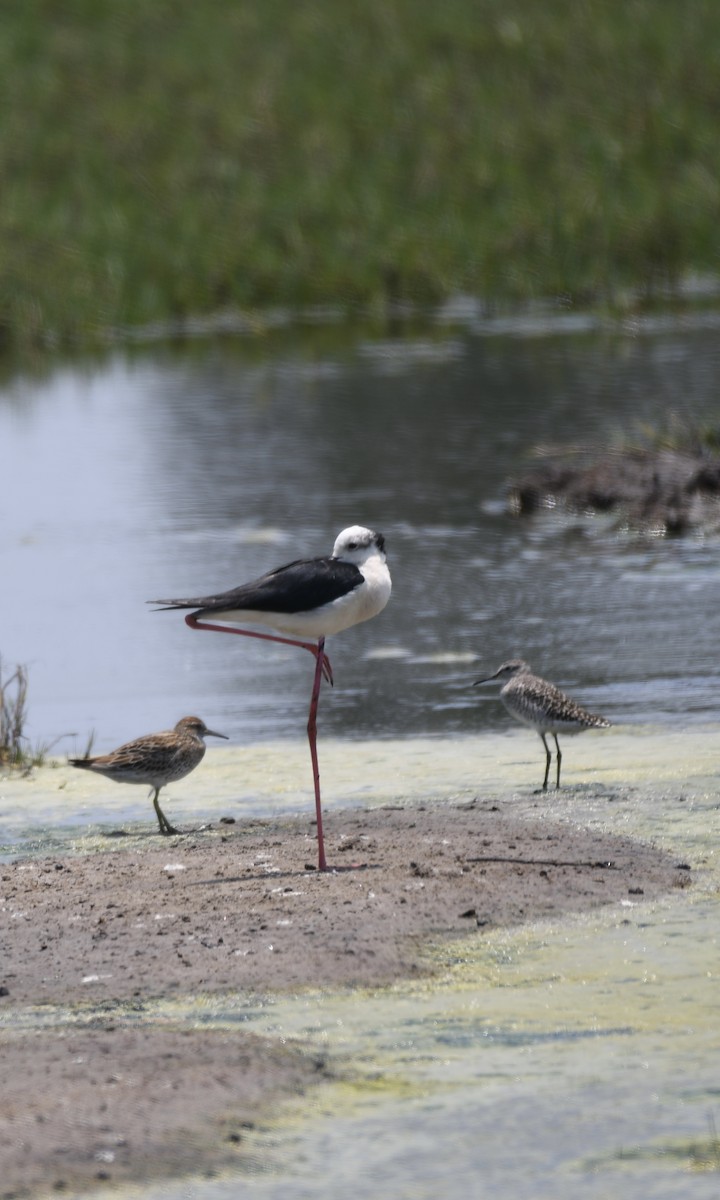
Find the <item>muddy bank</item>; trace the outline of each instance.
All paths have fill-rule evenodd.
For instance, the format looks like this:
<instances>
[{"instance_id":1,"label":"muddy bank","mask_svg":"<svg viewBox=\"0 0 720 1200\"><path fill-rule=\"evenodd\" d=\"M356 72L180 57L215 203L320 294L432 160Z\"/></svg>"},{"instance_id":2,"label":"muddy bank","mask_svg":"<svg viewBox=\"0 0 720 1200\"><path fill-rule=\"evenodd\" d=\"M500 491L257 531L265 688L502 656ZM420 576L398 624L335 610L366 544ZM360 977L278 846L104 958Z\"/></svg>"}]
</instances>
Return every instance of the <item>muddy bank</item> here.
<instances>
[{"instance_id":1,"label":"muddy bank","mask_svg":"<svg viewBox=\"0 0 720 1200\"><path fill-rule=\"evenodd\" d=\"M621 448L601 452L587 448L577 447L543 455L538 463L509 484L507 505L514 514L523 515L557 505L573 512L611 512L638 531L679 535L695 532L720 533L720 459L706 454L682 451Z\"/></svg>"},{"instance_id":2,"label":"muddy bank","mask_svg":"<svg viewBox=\"0 0 720 1200\"><path fill-rule=\"evenodd\" d=\"M329 815L326 836L328 859L336 873L318 874L313 824L304 818L249 822L176 838L150 838L148 850L69 858L28 860L0 867L0 881L6 916L0 983L7 991L2 1003L68 1003L106 999L145 999L180 991L249 991L381 984L422 970L417 939L582 910L634 894L656 895L688 877L665 854L634 842L564 825L518 821L476 801L469 805L335 812Z\"/></svg>"},{"instance_id":3,"label":"muddy bank","mask_svg":"<svg viewBox=\"0 0 720 1200\"><path fill-rule=\"evenodd\" d=\"M239 1031L175 1029L142 1012L151 998L207 993L372 985L431 970L422 947L440 936L482 937L487 928L660 894L689 882L690 872L675 859L647 845L558 823L518 821L476 800L465 805L329 813L325 841L336 874L316 873L314 829L305 818L249 822L170 839L148 838L148 849L125 851L119 841L108 854L20 861L0 867L3 918L0 954L4 1102L0 1120L1 1197L30 1195L32 1190L219 1169L241 1156L247 1124L270 1114L282 1098L296 1096L325 1077L326 1065L308 1048L275 1045ZM81 1010L83 1023L23 1032L16 1021L29 1005L55 1004Z\"/></svg>"},{"instance_id":4,"label":"muddy bank","mask_svg":"<svg viewBox=\"0 0 720 1200\"><path fill-rule=\"evenodd\" d=\"M262 1114L271 1115L274 1106L299 1095L325 1075L323 1058L246 1034L140 1025L129 1029L108 1016L97 1015L88 1026L39 1031L4 1039L0 1047L3 1080L0 1119L0 1196L5 1200L100 1186L105 1183L204 1173L211 1175L234 1164L245 1154L248 1135Z\"/></svg>"}]
</instances>

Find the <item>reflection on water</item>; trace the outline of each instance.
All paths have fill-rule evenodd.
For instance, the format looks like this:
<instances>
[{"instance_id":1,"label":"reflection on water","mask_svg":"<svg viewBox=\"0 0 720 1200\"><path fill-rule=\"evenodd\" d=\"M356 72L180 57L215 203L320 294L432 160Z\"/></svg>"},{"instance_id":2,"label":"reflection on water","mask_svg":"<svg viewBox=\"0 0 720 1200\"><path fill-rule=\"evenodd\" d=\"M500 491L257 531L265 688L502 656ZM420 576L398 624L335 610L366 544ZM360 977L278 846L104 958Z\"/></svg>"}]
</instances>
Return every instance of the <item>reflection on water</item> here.
<instances>
[{"instance_id":1,"label":"reflection on water","mask_svg":"<svg viewBox=\"0 0 720 1200\"><path fill-rule=\"evenodd\" d=\"M534 444L618 436L683 405L699 416L714 412L718 344L714 334L669 329L657 336L485 337L438 332L435 338L335 346L323 330L290 342L232 342L115 354L100 364L63 366L40 381L20 377L0 390L0 443L3 447L3 499L0 539L3 657L31 666L30 736L41 741L74 732L61 748L80 748L93 728L98 752L195 711L240 743L302 734L310 682L311 661L297 651L187 630L178 614L150 612L148 597L225 589L296 556L329 552L338 529L359 520L386 533L395 595L382 617L332 640L336 688L322 697L321 732L345 737L464 733L507 724L498 702L468 687L478 673L517 653L613 721L672 722L718 716L718 547L695 541L643 545L589 522L546 516L520 523L503 512L503 485Z\"/></svg>"}]
</instances>

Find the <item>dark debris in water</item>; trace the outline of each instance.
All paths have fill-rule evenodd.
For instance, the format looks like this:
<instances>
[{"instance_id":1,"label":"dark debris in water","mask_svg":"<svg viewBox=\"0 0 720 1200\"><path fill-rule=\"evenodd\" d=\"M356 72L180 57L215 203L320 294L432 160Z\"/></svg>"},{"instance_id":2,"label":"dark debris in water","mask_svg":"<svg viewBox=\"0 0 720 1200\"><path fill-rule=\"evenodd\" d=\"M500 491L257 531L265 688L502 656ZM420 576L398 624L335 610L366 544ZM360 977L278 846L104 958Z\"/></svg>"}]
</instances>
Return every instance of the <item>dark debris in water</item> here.
<instances>
[{"instance_id":1,"label":"dark debris in water","mask_svg":"<svg viewBox=\"0 0 720 1200\"><path fill-rule=\"evenodd\" d=\"M659 448L613 448L603 451L578 446L544 452L536 465L509 483L507 504L512 515L522 516L553 508L588 515L596 513L616 513L619 522L648 535L685 535L691 533L720 534L720 457L698 450Z\"/></svg>"}]
</instances>

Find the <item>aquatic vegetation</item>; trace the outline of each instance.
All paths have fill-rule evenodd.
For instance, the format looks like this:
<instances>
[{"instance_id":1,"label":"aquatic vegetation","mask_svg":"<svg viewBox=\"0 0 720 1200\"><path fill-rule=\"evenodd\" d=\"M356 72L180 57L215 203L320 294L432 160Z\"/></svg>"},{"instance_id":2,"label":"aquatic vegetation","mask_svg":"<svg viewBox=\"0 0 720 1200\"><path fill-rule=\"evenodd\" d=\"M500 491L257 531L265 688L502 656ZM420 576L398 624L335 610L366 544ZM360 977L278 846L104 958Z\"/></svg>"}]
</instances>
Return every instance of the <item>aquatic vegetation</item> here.
<instances>
[{"instance_id":1,"label":"aquatic vegetation","mask_svg":"<svg viewBox=\"0 0 720 1200\"><path fill-rule=\"evenodd\" d=\"M627 438L628 446L637 448L648 447L652 449L677 451L699 456L720 456L720 422L703 420L688 412L672 410L666 416L664 421L653 424L642 422L637 422L637 434Z\"/></svg>"},{"instance_id":2,"label":"aquatic vegetation","mask_svg":"<svg viewBox=\"0 0 720 1200\"><path fill-rule=\"evenodd\" d=\"M28 744L28 740L24 732L27 716L28 670L26 666L16 664L9 674L4 674L2 656L0 656L0 769L5 767L26 770L43 764L49 751L54 743L41 744L31 748Z\"/></svg>"},{"instance_id":3,"label":"aquatic vegetation","mask_svg":"<svg viewBox=\"0 0 720 1200\"><path fill-rule=\"evenodd\" d=\"M0 221L0 335L15 345L100 340L134 327L173 321L179 333L196 315L332 304L385 319L396 303L431 304L457 293L516 300L560 295L567 304L592 300L623 306L628 295L668 294L686 274L717 268L720 233L717 220L717 65L720 7L696 0L690 21L682 5L560 0L550 5L517 0L510 13L499 1L367 0L360 8L335 0L259 5L129 4L124 0L58 6L44 2L6 6L0 50L0 95L4 101L0 153L6 177Z\"/></svg>"},{"instance_id":4,"label":"aquatic vegetation","mask_svg":"<svg viewBox=\"0 0 720 1200\"><path fill-rule=\"evenodd\" d=\"M614 1155L600 1156L589 1161L587 1165L596 1171L604 1167L626 1163L659 1162L668 1166L679 1165L693 1173L713 1173L720 1172L720 1146L712 1112L708 1121L710 1131L707 1137L665 1139L654 1144L648 1144L620 1150Z\"/></svg>"},{"instance_id":5,"label":"aquatic vegetation","mask_svg":"<svg viewBox=\"0 0 720 1200\"><path fill-rule=\"evenodd\" d=\"M28 684L28 676L26 667L18 666L8 675L3 676L2 660L0 657L0 764L13 766L24 765L26 754L23 746Z\"/></svg>"}]
</instances>

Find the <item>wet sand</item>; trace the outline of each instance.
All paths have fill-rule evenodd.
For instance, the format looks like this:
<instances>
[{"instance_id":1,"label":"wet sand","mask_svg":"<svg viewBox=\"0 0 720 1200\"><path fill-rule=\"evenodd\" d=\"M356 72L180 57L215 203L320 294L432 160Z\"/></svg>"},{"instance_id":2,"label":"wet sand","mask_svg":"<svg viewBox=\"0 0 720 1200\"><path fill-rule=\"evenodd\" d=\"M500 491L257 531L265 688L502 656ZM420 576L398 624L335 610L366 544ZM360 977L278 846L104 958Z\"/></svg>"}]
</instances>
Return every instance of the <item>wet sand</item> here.
<instances>
[{"instance_id":1,"label":"wet sand","mask_svg":"<svg viewBox=\"0 0 720 1200\"><path fill-rule=\"evenodd\" d=\"M314 825L305 818L238 822L175 838L108 839L109 853L18 861L0 866L3 925L0 942L3 1102L0 1111L0 1198L18 1197L118 1181L223 1169L243 1155L247 1127L270 1118L283 1099L304 1093L328 1075L328 1066L313 1048L270 1042L238 1030L178 1028L144 1010L153 999L207 994L372 986L433 971L427 945L444 937L483 937L483 930L642 897L649 899L690 882L691 872L675 858L647 845L546 820L521 820L505 815L492 803L477 801L331 812L327 818L326 847L333 874L317 873ZM37 1028L40 1015L56 1004L68 1008L80 1019ZM34 1006L30 1031L21 1028L29 1005Z\"/></svg>"}]
</instances>

